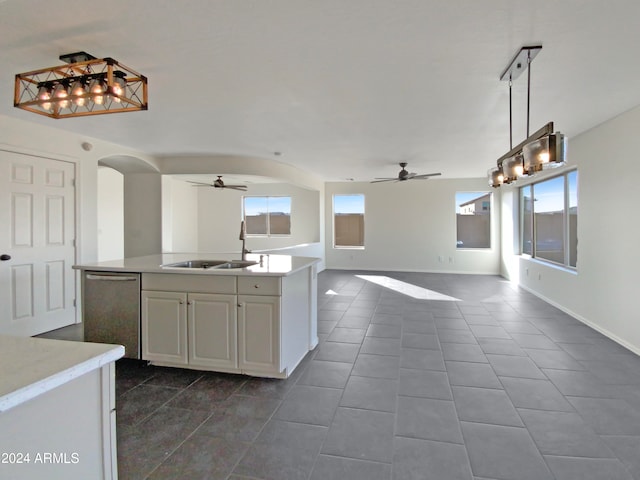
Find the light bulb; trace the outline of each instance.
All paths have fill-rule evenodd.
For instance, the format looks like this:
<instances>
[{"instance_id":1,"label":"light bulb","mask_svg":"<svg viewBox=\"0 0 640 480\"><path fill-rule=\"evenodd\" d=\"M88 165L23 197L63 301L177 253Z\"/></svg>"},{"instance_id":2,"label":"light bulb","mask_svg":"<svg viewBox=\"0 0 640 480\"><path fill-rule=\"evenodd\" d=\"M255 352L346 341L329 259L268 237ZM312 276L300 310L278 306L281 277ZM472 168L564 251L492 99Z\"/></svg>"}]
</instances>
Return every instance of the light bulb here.
<instances>
[{"instance_id":1,"label":"light bulb","mask_svg":"<svg viewBox=\"0 0 640 480\"><path fill-rule=\"evenodd\" d=\"M73 103L78 106L84 106L86 102L86 98L84 98L85 91L85 87L84 83L80 80L76 80L71 87L71 94L73 98Z\"/></svg>"},{"instance_id":2,"label":"light bulb","mask_svg":"<svg viewBox=\"0 0 640 480\"><path fill-rule=\"evenodd\" d=\"M67 99L68 93L66 87L62 84L58 83L54 88L53 93L53 97L57 102L60 109L68 108L71 102Z\"/></svg>"},{"instance_id":3,"label":"light bulb","mask_svg":"<svg viewBox=\"0 0 640 480\"><path fill-rule=\"evenodd\" d=\"M92 95L93 102L98 105L102 105L104 102L104 96L102 95L105 91L105 87L102 81L98 79L94 79L91 83L89 88Z\"/></svg>"},{"instance_id":4,"label":"light bulb","mask_svg":"<svg viewBox=\"0 0 640 480\"><path fill-rule=\"evenodd\" d=\"M40 86L38 90L37 99L40 100L50 100L51 98L51 92L49 88L45 86ZM41 104L41 106L44 110L50 111L52 106L50 102L45 102Z\"/></svg>"},{"instance_id":5,"label":"light bulb","mask_svg":"<svg viewBox=\"0 0 640 480\"><path fill-rule=\"evenodd\" d=\"M548 163L550 158L550 156L549 151L542 151L538 156L540 163Z\"/></svg>"},{"instance_id":6,"label":"light bulb","mask_svg":"<svg viewBox=\"0 0 640 480\"><path fill-rule=\"evenodd\" d=\"M127 82L124 77L124 72L118 71L113 72L113 84L109 90L110 96L112 100L116 103L121 103L122 101L121 96L124 95Z\"/></svg>"},{"instance_id":7,"label":"light bulb","mask_svg":"<svg viewBox=\"0 0 640 480\"><path fill-rule=\"evenodd\" d=\"M119 97L123 95L125 91L126 82L125 79L119 76L114 76L113 85L111 90L114 95L112 98L114 102L119 103L122 101Z\"/></svg>"}]
</instances>

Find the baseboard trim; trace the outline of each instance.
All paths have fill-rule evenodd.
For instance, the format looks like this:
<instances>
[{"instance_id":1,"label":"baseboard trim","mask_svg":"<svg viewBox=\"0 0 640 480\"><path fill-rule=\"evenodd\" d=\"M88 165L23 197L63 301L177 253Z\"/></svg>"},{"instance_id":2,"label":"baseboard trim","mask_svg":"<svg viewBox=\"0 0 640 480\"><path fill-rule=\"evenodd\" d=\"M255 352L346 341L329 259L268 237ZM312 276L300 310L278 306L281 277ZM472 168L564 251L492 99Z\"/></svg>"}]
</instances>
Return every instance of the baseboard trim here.
<instances>
[{"instance_id":1,"label":"baseboard trim","mask_svg":"<svg viewBox=\"0 0 640 480\"><path fill-rule=\"evenodd\" d=\"M544 301L593 329L632 352L633 353L640 356L640 348L637 347L627 342L613 333L579 314L550 299L536 291L522 284L514 283L514 284Z\"/></svg>"}]
</instances>

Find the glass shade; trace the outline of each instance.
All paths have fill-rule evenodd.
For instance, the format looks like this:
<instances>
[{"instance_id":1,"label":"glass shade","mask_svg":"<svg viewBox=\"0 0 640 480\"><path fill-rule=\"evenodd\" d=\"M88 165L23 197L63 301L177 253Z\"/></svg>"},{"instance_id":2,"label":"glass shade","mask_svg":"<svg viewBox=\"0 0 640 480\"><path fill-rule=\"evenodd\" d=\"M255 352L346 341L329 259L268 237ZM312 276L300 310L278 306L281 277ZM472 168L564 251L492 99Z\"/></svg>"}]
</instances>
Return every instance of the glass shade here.
<instances>
[{"instance_id":1,"label":"glass shade","mask_svg":"<svg viewBox=\"0 0 640 480\"><path fill-rule=\"evenodd\" d=\"M496 188L500 186L504 183L504 176L501 167L495 167L488 170L487 175L488 173L488 182L489 186Z\"/></svg>"},{"instance_id":2,"label":"glass shade","mask_svg":"<svg viewBox=\"0 0 640 480\"><path fill-rule=\"evenodd\" d=\"M124 95L125 91L126 83L125 79L120 76L115 72L113 79L113 85L111 88L111 93L113 93L112 98L117 104L121 102L120 96Z\"/></svg>"},{"instance_id":3,"label":"glass shade","mask_svg":"<svg viewBox=\"0 0 640 480\"><path fill-rule=\"evenodd\" d=\"M37 97L38 100L50 100L51 98L51 91L49 87L45 86L41 86L38 90ZM41 105L44 110L49 111L51 110L52 106L53 105L49 102L45 102L41 104Z\"/></svg>"},{"instance_id":4,"label":"glass shade","mask_svg":"<svg viewBox=\"0 0 640 480\"><path fill-rule=\"evenodd\" d=\"M68 108L71 102L67 99L68 95L67 88L63 84L59 83L54 87L52 95L58 106L60 109Z\"/></svg>"},{"instance_id":5,"label":"glass shade","mask_svg":"<svg viewBox=\"0 0 640 480\"><path fill-rule=\"evenodd\" d=\"M80 106L84 106L86 102L86 98L82 97L85 93L85 84L81 80L77 80L71 85L70 93L73 98L72 100L75 105Z\"/></svg>"},{"instance_id":6,"label":"glass shade","mask_svg":"<svg viewBox=\"0 0 640 480\"><path fill-rule=\"evenodd\" d=\"M560 133L555 133L529 143L523 146L524 166L524 170L532 174L548 168L552 168L564 165L565 161L566 147L566 139L564 135Z\"/></svg>"},{"instance_id":7,"label":"glass shade","mask_svg":"<svg viewBox=\"0 0 640 480\"><path fill-rule=\"evenodd\" d=\"M104 96L101 94L105 92L106 88L103 82L99 79L93 79L90 84L89 89L92 95L92 99L95 104L100 105L104 104Z\"/></svg>"},{"instance_id":8,"label":"glass shade","mask_svg":"<svg viewBox=\"0 0 640 480\"><path fill-rule=\"evenodd\" d=\"M510 183L517 180L519 177L523 176L525 171L524 167L524 163L523 156L519 154L508 158L503 161L502 168L504 176L504 183Z\"/></svg>"}]
</instances>

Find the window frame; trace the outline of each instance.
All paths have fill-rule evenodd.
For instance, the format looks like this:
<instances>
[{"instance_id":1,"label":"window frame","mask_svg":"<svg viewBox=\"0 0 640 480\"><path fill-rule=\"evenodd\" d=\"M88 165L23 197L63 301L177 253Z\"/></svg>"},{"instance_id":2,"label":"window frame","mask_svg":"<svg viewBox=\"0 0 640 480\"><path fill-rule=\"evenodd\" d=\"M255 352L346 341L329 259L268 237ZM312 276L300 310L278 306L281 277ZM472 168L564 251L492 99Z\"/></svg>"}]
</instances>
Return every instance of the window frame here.
<instances>
[{"instance_id":1,"label":"window frame","mask_svg":"<svg viewBox=\"0 0 640 480\"><path fill-rule=\"evenodd\" d=\"M518 252L520 256L533 259L539 262L566 269L577 272L577 266L578 262L576 249L576 258L575 265L571 265L571 240L570 236L571 230L570 224L571 220L570 213L571 204L570 175L575 173L576 177L575 187L576 191L576 209L579 209L578 196L578 185L579 177L577 168L573 168L562 172L556 175L549 175L536 181L532 181L518 188L519 235ZM543 183L558 178L563 178L563 209L562 232L563 262L557 262L537 255L537 236L535 202L535 185ZM531 202L531 208L528 228L531 236L531 253L525 253L524 243L525 241L524 232L525 222L523 193L526 188L530 188ZM577 237L577 227L575 234Z\"/></svg>"},{"instance_id":2,"label":"window frame","mask_svg":"<svg viewBox=\"0 0 640 480\"><path fill-rule=\"evenodd\" d=\"M266 233L246 233L246 237L253 237L268 238L273 237L284 238L292 236L291 229L292 231L292 197L289 195L242 195L242 219L247 226L245 199L248 198L262 198L267 200L266 225ZM269 198L288 198L290 210L288 214L289 218L289 233L271 233L271 211L269 205Z\"/></svg>"},{"instance_id":3,"label":"window frame","mask_svg":"<svg viewBox=\"0 0 640 480\"><path fill-rule=\"evenodd\" d=\"M333 232L332 245L332 249L357 250L365 250L365 225L366 203L366 195L363 193L334 193L332 196L332 228ZM336 245L336 212L335 203L336 197L362 197L362 205L363 209L362 216L362 245Z\"/></svg>"}]
</instances>

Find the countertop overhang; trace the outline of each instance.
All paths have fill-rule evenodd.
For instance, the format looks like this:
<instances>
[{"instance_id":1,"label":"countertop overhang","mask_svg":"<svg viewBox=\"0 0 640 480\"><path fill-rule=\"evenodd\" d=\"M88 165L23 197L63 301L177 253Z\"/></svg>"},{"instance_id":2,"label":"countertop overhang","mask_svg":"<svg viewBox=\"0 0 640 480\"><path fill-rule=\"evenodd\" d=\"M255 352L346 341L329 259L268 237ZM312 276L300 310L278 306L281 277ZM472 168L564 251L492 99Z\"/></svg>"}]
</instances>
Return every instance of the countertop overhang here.
<instances>
[{"instance_id":1,"label":"countertop overhang","mask_svg":"<svg viewBox=\"0 0 640 480\"><path fill-rule=\"evenodd\" d=\"M237 260L240 255L231 253L165 253L162 254L134 257L88 264L73 265L74 269L111 272L152 273L211 275L252 276L287 276L320 262L320 258L266 254L247 254L245 259L259 262L249 267L228 269L205 268L184 268L167 266L165 265L192 260L223 260L230 261Z\"/></svg>"},{"instance_id":2,"label":"countertop overhang","mask_svg":"<svg viewBox=\"0 0 640 480\"><path fill-rule=\"evenodd\" d=\"M124 355L124 346L37 338L0 335L0 414L14 407L83 375L118 359Z\"/></svg>"}]
</instances>

